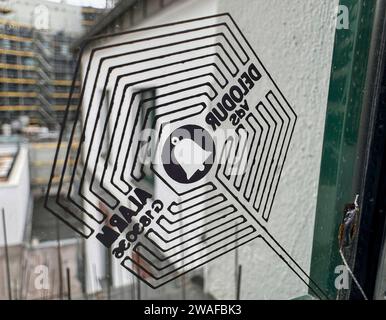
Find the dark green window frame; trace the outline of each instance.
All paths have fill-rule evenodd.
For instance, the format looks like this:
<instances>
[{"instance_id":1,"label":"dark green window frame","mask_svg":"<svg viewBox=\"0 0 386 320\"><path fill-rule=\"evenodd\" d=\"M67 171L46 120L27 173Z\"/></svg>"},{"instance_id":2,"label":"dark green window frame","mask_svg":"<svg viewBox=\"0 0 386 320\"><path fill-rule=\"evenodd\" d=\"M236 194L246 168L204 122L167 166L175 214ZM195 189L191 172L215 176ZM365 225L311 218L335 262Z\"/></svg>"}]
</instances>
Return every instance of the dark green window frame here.
<instances>
[{"instance_id":1,"label":"dark green window frame","mask_svg":"<svg viewBox=\"0 0 386 320\"><path fill-rule=\"evenodd\" d=\"M348 7L350 25L348 30L342 29L336 31L327 108L324 138L322 155L315 224L310 276L328 295L330 299L336 299L337 293L335 282L337 275L335 271L336 266L343 264L339 254L337 234L342 218L344 205L352 202L359 190L358 182L360 178L363 152L363 137L361 137L362 121L365 106L366 80L373 34L375 10L382 0L341 0L340 4Z\"/></svg>"}]
</instances>

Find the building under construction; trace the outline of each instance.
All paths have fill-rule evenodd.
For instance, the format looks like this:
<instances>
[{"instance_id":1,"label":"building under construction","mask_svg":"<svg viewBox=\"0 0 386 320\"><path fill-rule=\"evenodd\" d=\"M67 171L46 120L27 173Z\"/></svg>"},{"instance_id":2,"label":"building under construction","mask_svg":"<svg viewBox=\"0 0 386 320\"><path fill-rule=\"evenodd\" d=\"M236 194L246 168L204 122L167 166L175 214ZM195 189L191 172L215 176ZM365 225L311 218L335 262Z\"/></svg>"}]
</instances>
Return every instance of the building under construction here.
<instances>
[{"instance_id":1,"label":"building under construction","mask_svg":"<svg viewBox=\"0 0 386 320\"><path fill-rule=\"evenodd\" d=\"M23 116L27 116L29 124L44 126L50 129L56 128L63 118L72 81L75 60L70 48L74 39L91 27L102 10L90 7L81 7L54 3L46 1L20 0L16 1L0 1L0 102L1 124L6 125L18 120ZM77 83L73 97L75 98L79 88Z\"/></svg>"},{"instance_id":2,"label":"building under construction","mask_svg":"<svg viewBox=\"0 0 386 320\"><path fill-rule=\"evenodd\" d=\"M70 261L72 270L76 270L77 255L82 248L69 230L58 227L55 218L44 210L43 203L46 188L51 171L56 145L56 141L67 104L69 92L73 81L74 68L76 59L71 51L72 42L89 29L105 10L91 7L83 7L47 1L25 0L0 1L0 189L1 209L4 209L4 227L8 234L7 244L2 236L1 247L8 246L7 256L0 249L0 300L6 297L19 298L36 298L33 287L28 287L30 273L39 264L51 265L50 278L55 279L56 284L51 287L52 291L49 295L55 297L64 289L59 285L64 277L65 268L59 267L57 258L65 264ZM72 271L75 294L81 286L75 272ZM74 98L78 93L80 83L76 80ZM72 106L67 118L73 118ZM8 275L5 271L5 264L11 269ZM62 241L59 248L55 241Z\"/></svg>"}]
</instances>

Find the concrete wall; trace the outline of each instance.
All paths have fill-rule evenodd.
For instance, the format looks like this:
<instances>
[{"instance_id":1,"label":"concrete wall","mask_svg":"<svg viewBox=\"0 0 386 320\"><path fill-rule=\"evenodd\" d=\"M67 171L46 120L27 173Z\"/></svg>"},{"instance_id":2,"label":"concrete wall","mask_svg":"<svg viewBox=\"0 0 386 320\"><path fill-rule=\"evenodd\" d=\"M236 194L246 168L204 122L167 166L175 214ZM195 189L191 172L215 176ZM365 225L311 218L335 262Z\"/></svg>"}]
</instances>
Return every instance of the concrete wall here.
<instances>
[{"instance_id":1,"label":"concrete wall","mask_svg":"<svg viewBox=\"0 0 386 320\"><path fill-rule=\"evenodd\" d=\"M22 244L28 211L30 202L29 200L30 194L29 175L28 154L28 150L26 147L22 147L17 158L9 178L7 182L0 183L0 209L4 208L6 216L7 234L8 243L10 246ZM0 246L3 246L4 242L2 225L0 231Z\"/></svg>"},{"instance_id":2,"label":"concrete wall","mask_svg":"<svg viewBox=\"0 0 386 320\"><path fill-rule=\"evenodd\" d=\"M313 235L314 222L326 107L335 28L334 11L338 4L337 0L322 1L316 0L244 0L240 1L220 0L218 12L229 12L238 24L247 38L298 115L298 121L282 175L269 223L269 230L305 270L309 272ZM255 241L239 250L239 262L242 266L241 299L282 299L293 298L307 293L307 288L279 258L268 248ZM235 254L229 254L207 266L206 289L217 298L230 299L235 298Z\"/></svg>"}]
</instances>

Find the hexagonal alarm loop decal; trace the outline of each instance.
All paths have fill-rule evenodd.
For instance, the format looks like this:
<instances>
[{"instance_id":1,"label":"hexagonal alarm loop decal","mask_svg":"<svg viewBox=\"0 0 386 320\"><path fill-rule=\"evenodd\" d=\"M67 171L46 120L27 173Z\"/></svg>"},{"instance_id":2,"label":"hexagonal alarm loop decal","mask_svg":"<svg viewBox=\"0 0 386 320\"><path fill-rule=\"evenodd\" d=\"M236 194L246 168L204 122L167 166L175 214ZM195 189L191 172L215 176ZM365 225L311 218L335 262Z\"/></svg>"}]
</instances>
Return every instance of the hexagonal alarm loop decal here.
<instances>
[{"instance_id":1,"label":"hexagonal alarm loop decal","mask_svg":"<svg viewBox=\"0 0 386 320\"><path fill-rule=\"evenodd\" d=\"M251 241L261 241L267 244L317 296L324 294L269 232L269 219L296 120L295 113L229 14L222 14L89 39L81 51L77 70L83 77L77 112L75 121L66 120L63 126L47 195L57 194L56 203L46 202L49 210L85 238L96 237L122 266L154 289L198 267ZM54 188L51 182L55 175L60 175L59 186ZM64 162L55 161L60 154L66 158ZM73 105L73 87L69 106Z\"/></svg>"}]
</instances>

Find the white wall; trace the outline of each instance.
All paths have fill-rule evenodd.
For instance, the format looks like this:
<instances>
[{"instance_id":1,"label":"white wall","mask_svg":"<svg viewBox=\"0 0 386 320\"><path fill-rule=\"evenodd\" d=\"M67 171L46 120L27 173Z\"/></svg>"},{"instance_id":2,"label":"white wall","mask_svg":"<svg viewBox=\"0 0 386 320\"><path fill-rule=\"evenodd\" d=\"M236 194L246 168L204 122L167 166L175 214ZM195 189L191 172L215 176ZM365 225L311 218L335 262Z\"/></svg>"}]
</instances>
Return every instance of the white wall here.
<instances>
[{"instance_id":1,"label":"white wall","mask_svg":"<svg viewBox=\"0 0 386 320\"><path fill-rule=\"evenodd\" d=\"M304 269L309 272L312 245L318 183L329 80L335 31L334 10L338 4L337 0L322 1L318 0L245 0L239 1L219 0L219 12L229 12L233 17L298 115L298 121L279 185L269 224L270 231ZM285 299L307 294L307 288L277 256L267 247L256 241L239 249L239 261L242 267L241 299ZM207 266L206 289L217 298L230 299L235 298L234 264L234 254L229 254Z\"/></svg>"},{"instance_id":2,"label":"white wall","mask_svg":"<svg viewBox=\"0 0 386 320\"><path fill-rule=\"evenodd\" d=\"M19 155L15 163L10 176L7 182L0 182L0 209L4 208L6 217L7 235L8 245L20 245L23 241L24 233L28 210L30 191L28 157L28 150L26 147L22 147L19 153ZM4 240L2 222L1 218L0 235L0 246L4 245Z\"/></svg>"}]
</instances>

